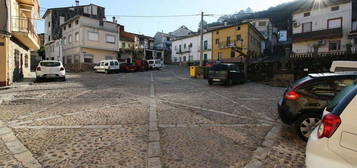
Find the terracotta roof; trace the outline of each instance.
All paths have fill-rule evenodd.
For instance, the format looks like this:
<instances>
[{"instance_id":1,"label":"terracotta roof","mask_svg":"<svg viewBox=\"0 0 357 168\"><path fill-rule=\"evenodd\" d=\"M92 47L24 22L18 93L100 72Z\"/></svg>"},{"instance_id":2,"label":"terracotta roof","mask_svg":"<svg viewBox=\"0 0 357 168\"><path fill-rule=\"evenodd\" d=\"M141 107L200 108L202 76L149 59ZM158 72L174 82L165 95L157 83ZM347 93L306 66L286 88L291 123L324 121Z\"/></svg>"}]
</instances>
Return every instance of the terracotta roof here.
<instances>
[{"instance_id":1,"label":"terracotta roof","mask_svg":"<svg viewBox=\"0 0 357 168\"><path fill-rule=\"evenodd\" d=\"M134 42L135 41L135 37L136 35L135 34L123 31L121 31L120 34L120 40Z\"/></svg>"}]
</instances>

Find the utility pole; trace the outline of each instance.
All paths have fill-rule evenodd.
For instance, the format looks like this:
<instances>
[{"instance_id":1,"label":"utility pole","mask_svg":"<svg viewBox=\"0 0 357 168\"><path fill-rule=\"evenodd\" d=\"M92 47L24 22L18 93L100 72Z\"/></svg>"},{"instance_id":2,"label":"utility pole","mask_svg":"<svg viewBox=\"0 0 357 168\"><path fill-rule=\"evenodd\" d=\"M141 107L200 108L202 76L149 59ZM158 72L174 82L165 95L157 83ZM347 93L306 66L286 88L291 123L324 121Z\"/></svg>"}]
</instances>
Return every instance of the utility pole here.
<instances>
[{"instance_id":1,"label":"utility pole","mask_svg":"<svg viewBox=\"0 0 357 168\"><path fill-rule=\"evenodd\" d=\"M203 22L204 12L201 12L201 23L200 28L201 26L200 31L200 66L203 66L203 35L204 29L203 31L204 26Z\"/></svg>"}]
</instances>

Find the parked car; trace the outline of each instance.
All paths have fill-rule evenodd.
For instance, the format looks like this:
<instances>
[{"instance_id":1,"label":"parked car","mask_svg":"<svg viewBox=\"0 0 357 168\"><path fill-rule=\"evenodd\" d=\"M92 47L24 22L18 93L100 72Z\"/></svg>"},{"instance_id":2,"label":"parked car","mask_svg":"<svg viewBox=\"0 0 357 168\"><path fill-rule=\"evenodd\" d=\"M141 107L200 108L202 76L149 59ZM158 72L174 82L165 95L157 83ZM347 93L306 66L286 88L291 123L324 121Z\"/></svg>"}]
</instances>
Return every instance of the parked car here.
<instances>
[{"instance_id":1,"label":"parked car","mask_svg":"<svg viewBox=\"0 0 357 168\"><path fill-rule=\"evenodd\" d=\"M357 72L338 72L334 73L329 73L311 74L290 84L284 93L278 104L278 112L282 122L286 123L285 124L293 126L296 132L302 139L306 141L314 128L316 127L319 122L324 109L327 105L328 101L332 100L337 93L357 79Z\"/></svg>"},{"instance_id":2,"label":"parked car","mask_svg":"<svg viewBox=\"0 0 357 168\"><path fill-rule=\"evenodd\" d=\"M215 83L216 82L222 83L229 86L235 83L241 83L245 81L245 76L244 74L237 65L229 63L217 63L210 67L208 73L208 84L211 85Z\"/></svg>"},{"instance_id":3,"label":"parked car","mask_svg":"<svg viewBox=\"0 0 357 168\"><path fill-rule=\"evenodd\" d=\"M340 92L336 96L329 104L325 111L321 122L318 127L314 129L308 141L306 151L306 164L307 168L323 167L326 168L348 168L357 167L357 102L357 84L355 81L353 84L347 87Z\"/></svg>"},{"instance_id":4,"label":"parked car","mask_svg":"<svg viewBox=\"0 0 357 168\"><path fill-rule=\"evenodd\" d=\"M117 73L120 71L120 65L118 61L116 60L102 60L104 61L100 61L99 65L96 65L94 68L95 72L103 72L107 74L114 72Z\"/></svg>"},{"instance_id":5,"label":"parked car","mask_svg":"<svg viewBox=\"0 0 357 168\"><path fill-rule=\"evenodd\" d=\"M332 66L331 64L330 72L334 72L347 71L357 71L357 61L333 61Z\"/></svg>"},{"instance_id":6,"label":"parked car","mask_svg":"<svg viewBox=\"0 0 357 168\"><path fill-rule=\"evenodd\" d=\"M136 60L135 62L136 70L139 71L147 71L149 69L149 65L147 61L145 60Z\"/></svg>"},{"instance_id":7,"label":"parked car","mask_svg":"<svg viewBox=\"0 0 357 168\"><path fill-rule=\"evenodd\" d=\"M136 71L136 67L135 64L127 63L121 63L120 66L120 70L123 72L129 73L130 72L135 72Z\"/></svg>"},{"instance_id":8,"label":"parked car","mask_svg":"<svg viewBox=\"0 0 357 168\"><path fill-rule=\"evenodd\" d=\"M157 69L158 70L162 68L163 66L162 61L159 59L150 59L152 60L148 60L149 68L150 69Z\"/></svg>"},{"instance_id":9,"label":"parked car","mask_svg":"<svg viewBox=\"0 0 357 168\"><path fill-rule=\"evenodd\" d=\"M61 79L63 81L67 80L66 79L66 71L61 61L46 60L44 61L40 61L36 69L36 79L37 81L41 81L42 79L57 78Z\"/></svg>"}]
</instances>

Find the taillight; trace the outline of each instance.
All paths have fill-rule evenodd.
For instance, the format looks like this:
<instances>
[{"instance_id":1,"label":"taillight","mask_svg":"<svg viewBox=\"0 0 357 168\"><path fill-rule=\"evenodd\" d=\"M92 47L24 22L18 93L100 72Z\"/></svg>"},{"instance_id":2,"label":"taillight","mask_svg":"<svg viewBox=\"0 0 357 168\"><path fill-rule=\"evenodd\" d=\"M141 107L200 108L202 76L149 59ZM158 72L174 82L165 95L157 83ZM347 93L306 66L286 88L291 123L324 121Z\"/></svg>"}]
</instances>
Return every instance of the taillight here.
<instances>
[{"instance_id":1,"label":"taillight","mask_svg":"<svg viewBox=\"0 0 357 168\"><path fill-rule=\"evenodd\" d=\"M41 71L41 67L37 67L36 70L37 71Z\"/></svg>"},{"instance_id":2,"label":"taillight","mask_svg":"<svg viewBox=\"0 0 357 168\"><path fill-rule=\"evenodd\" d=\"M326 137L326 138L330 138L334 133L337 129L341 123L341 120L339 116L332 114L328 114L324 116L318 130L318 136L320 139Z\"/></svg>"},{"instance_id":3,"label":"taillight","mask_svg":"<svg viewBox=\"0 0 357 168\"><path fill-rule=\"evenodd\" d=\"M301 96L293 90L292 90L288 92L287 92L285 96L286 99L291 100L296 100L300 98Z\"/></svg>"},{"instance_id":4,"label":"taillight","mask_svg":"<svg viewBox=\"0 0 357 168\"><path fill-rule=\"evenodd\" d=\"M60 71L64 71L65 70L62 66L60 69Z\"/></svg>"}]
</instances>

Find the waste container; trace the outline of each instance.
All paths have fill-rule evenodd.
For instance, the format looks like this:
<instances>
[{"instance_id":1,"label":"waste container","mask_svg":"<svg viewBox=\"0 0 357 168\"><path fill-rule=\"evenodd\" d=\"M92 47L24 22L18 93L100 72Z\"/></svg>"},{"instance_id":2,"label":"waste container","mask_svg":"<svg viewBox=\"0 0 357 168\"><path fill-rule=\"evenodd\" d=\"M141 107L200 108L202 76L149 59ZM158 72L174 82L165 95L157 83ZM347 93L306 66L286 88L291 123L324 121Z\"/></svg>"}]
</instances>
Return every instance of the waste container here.
<instances>
[{"instance_id":1,"label":"waste container","mask_svg":"<svg viewBox=\"0 0 357 168\"><path fill-rule=\"evenodd\" d=\"M192 78L196 78L196 74L197 66L190 66L190 77Z\"/></svg>"}]
</instances>

